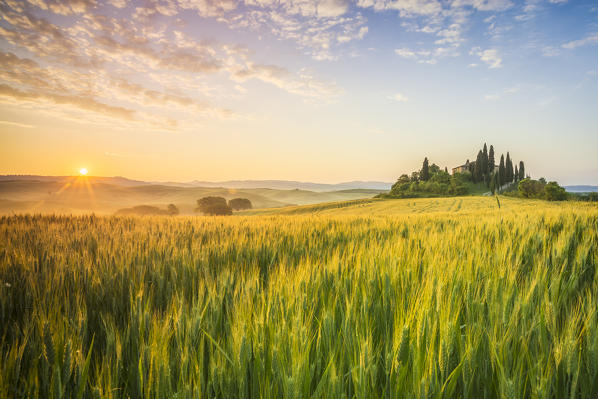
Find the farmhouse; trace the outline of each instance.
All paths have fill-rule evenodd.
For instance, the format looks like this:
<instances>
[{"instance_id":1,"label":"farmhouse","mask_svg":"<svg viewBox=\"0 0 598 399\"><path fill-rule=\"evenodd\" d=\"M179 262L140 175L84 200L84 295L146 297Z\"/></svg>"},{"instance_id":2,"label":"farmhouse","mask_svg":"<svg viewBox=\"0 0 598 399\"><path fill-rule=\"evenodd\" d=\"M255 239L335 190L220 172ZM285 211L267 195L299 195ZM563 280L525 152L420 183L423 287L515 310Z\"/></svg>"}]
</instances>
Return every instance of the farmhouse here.
<instances>
[{"instance_id":1,"label":"farmhouse","mask_svg":"<svg viewBox=\"0 0 598 399\"><path fill-rule=\"evenodd\" d=\"M475 161L473 162L469 162L468 160L465 164L452 168L452 175L454 175L457 173L463 173L470 170L470 166L472 169L475 165Z\"/></svg>"},{"instance_id":2,"label":"farmhouse","mask_svg":"<svg viewBox=\"0 0 598 399\"><path fill-rule=\"evenodd\" d=\"M471 161L471 163L468 159L465 164L452 168L452 175L454 175L457 173L463 173L471 170L475 167L476 161ZM494 167L493 171L497 171L498 169L498 165L494 165Z\"/></svg>"}]
</instances>

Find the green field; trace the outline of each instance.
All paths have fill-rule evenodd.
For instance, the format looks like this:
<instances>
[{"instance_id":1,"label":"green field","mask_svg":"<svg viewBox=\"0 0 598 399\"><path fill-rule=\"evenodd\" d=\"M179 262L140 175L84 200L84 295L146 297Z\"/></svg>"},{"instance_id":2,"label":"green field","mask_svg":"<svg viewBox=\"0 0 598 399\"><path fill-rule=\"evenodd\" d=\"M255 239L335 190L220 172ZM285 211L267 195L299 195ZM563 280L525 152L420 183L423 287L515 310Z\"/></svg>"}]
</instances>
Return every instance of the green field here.
<instances>
[{"instance_id":1,"label":"green field","mask_svg":"<svg viewBox=\"0 0 598 399\"><path fill-rule=\"evenodd\" d=\"M598 398L598 206L588 203L560 203L502 198L478 197L430 199L362 200L257 211L230 217L183 217L13 216L0 218L0 397L179 397L273 398L336 397Z\"/></svg>"}]
</instances>

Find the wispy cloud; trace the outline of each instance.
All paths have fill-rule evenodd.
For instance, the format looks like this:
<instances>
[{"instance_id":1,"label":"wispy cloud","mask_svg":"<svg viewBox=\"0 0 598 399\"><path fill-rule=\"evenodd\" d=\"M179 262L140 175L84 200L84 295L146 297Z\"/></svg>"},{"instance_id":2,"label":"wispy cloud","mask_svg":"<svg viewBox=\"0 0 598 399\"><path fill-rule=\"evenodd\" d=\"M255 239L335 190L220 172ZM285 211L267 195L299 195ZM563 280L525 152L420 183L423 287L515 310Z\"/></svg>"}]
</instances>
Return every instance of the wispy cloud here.
<instances>
[{"instance_id":1,"label":"wispy cloud","mask_svg":"<svg viewBox=\"0 0 598 399\"><path fill-rule=\"evenodd\" d=\"M598 32L590 34L589 35L582 39L571 41L566 43L562 45L563 48L568 49L573 49L584 46L589 45L593 45L598 44Z\"/></svg>"},{"instance_id":2,"label":"wispy cloud","mask_svg":"<svg viewBox=\"0 0 598 399\"><path fill-rule=\"evenodd\" d=\"M18 127L23 128L34 128L35 126L33 125L16 122L8 121L4 120L0 120L0 125L5 125Z\"/></svg>"},{"instance_id":3,"label":"wispy cloud","mask_svg":"<svg viewBox=\"0 0 598 399\"><path fill-rule=\"evenodd\" d=\"M396 93L394 94L389 96L388 99L398 102L407 102L410 100L404 94L400 93Z\"/></svg>"},{"instance_id":4,"label":"wispy cloud","mask_svg":"<svg viewBox=\"0 0 598 399\"><path fill-rule=\"evenodd\" d=\"M478 47L474 47L470 52L470 55L475 55L479 56L480 60L487 64L489 69L496 69L502 67L502 60L497 49L489 49L483 50Z\"/></svg>"}]
</instances>

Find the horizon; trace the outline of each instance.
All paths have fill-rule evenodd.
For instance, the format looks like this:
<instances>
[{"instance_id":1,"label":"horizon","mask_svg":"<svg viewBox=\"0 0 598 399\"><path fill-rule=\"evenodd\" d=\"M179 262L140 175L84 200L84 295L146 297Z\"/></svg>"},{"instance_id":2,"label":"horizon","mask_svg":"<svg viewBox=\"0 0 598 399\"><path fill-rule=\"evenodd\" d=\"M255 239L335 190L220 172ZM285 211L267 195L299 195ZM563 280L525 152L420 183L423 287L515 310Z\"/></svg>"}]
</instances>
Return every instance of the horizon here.
<instances>
[{"instance_id":1,"label":"horizon","mask_svg":"<svg viewBox=\"0 0 598 399\"><path fill-rule=\"evenodd\" d=\"M169 184L182 184L205 183L214 184L236 182L273 182L292 183L322 185L338 185L356 183L379 183L392 185L395 181L371 180L356 180L334 181L314 181L298 180L276 179L239 179L217 180L203 180L195 179L186 181L166 180L147 180L118 175L112 176L80 175L82 174L64 175L48 175L26 174L0 174L0 177L43 177L50 178L54 177L59 178L79 178L92 179L96 178L105 179L122 179L132 181L136 181L152 185ZM582 183L574 183L570 184L563 184L564 187L598 187L598 185ZM223 185L222 188L230 188ZM551 179L544 178L548 181Z\"/></svg>"},{"instance_id":2,"label":"horizon","mask_svg":"<svg viewBox=\"0 0 598 399\"><path fill-rule=\"evenodd\" d=\"M69 176L85 167L94 176L123 176L135 180L168 182L250 180L279 180L333 184L352 181L394 182L402 174L419 169L424 158L449 169L472 159L484 143L493 144L498 157L508 151L515 162L523 160L531 177L557 181L563 185L598 185L597 127L598 59L598 7L593 1L541 0L438 1L324 0L238 0L196 2L172 0L122 2L118 0L61 2L28 0L1 4L0 33L0 174Z\"/></svg>"}]
</instances>

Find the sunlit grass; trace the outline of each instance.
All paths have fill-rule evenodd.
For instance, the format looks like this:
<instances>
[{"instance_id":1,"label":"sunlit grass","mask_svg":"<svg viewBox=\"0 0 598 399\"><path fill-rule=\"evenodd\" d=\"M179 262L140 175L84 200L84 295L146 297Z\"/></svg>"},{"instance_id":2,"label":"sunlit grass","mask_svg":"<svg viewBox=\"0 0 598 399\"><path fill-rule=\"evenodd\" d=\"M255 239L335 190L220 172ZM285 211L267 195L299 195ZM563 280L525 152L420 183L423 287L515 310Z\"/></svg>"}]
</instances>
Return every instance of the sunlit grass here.
<instances>
[{"instance_id":1,"label":"sunlit grass","mask_svg":"<svg viewBox=\"0 0 598 399\"><path fill-rule=\"evenodd\" d=\"M598 397L598 280L595 275L598 258L598 208L592 205L501 199L500 211L494 198L452 198L420 200L359 201L353 204L321 205L278 210L292 215L178 218L159 217L149 218L17 216L0 218L0 397L92 397L430 397Z\"/></svg>"}]
</instances>

